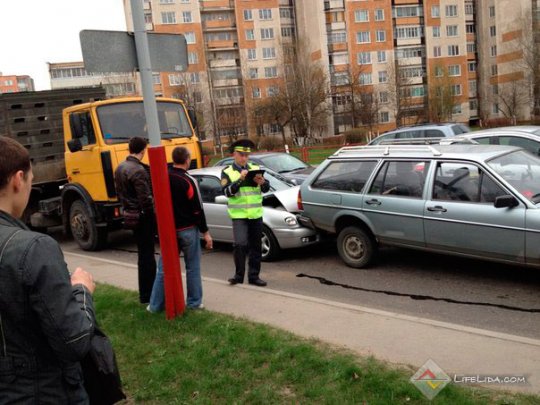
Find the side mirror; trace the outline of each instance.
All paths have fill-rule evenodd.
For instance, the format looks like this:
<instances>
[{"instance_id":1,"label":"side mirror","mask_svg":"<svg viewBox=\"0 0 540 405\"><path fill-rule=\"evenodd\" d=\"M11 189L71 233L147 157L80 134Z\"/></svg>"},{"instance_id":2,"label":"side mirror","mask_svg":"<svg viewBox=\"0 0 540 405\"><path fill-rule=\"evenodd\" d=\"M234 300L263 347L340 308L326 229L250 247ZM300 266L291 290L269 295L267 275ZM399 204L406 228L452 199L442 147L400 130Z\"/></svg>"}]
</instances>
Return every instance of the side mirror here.
<instances>
[{"instance_id":1,"label":"side mirror","mask_svg":"<svg viewBox=\"0 0 540 405\"><path fill-rule=\"evenodd\" d=\"M69 148L70 152L74 153L78 151L82 150L82 146L83 146L79 138L74 138L76 139L72 139L67 142L68 150Z\"/></svg>"},{"instance_id":2,"label":"side mirror","mask_svg":"<svg viewBox=\"0 0 540 405\"><path fill-rule=\"evenodd\" d=\"M228 202L228 198L226 196L222 195L219 195L215 197L215 203L220 204L227 204Z\"/></svg>"},{"instance_id":3,"label":"side mirror","mask_svg":"<svg viewBox=\"0 0 540 405\"><path fill-rule=\"evenodd\" d=\"M495 198L494 205L495 208L511 208L519 205L518 201L514 196L510 195L503 195Z\"/></svg>"},{"instance_id":4,"label":"side mirror","mask_svg":"<svg viewBox=\"0 0 540 405\"><path fill-rule=\"evenodd\" d=\"M79 139L84 137L85 133L85 125L84 125L86 120L83 118L83 114L72 113L69 118L70 118L70 125L73 139Z\"/></svg>"}]
</instances>

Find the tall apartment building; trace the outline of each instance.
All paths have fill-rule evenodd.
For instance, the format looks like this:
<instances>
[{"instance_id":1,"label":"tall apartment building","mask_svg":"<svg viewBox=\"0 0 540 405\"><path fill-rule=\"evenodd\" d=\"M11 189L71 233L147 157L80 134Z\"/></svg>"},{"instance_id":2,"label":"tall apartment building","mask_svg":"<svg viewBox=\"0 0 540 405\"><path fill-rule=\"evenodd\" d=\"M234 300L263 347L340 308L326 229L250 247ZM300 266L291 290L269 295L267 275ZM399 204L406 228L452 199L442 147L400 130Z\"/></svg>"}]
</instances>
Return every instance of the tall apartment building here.
<instances>
[{"instance_id":1,"label":"tall apartment building","mask_svg":"<svg viewBox=\"0 0 540 405\"><path fill-rule=\"evenodd\" d=\"M537 29L538 0L199 0L144 0L147 29L157 32L183 33L187 38L189 66L184 73L163 73L154 75L155 91L160 95L184 98L203 116L203 131L210 137L214 134L279 133L279 128L273 123L257 123L252 120L254 104L275 93L283 81L283 46L294 43L306 50L310 61L321 66L328 76L331 112L323 132L328 135L361 126L377 133L397 126L428 121L446 121L469 122L507 116L509 109L517 119L528 119L534 104L521 101L518 108L508 108L508 94L519 94L522 100L534 87L540 110L540 70L536 86L531 86L532 74L524 69L524 42L537 44L538 38L531 34ZM129 0L124 0L128 29L132 28Z\"/></svg>"},{"instance_id":2,"label":"tall apartment building","mask_svg":"<svg viewBox=\"0 0 540 405\"><path fill-rule=\"evenodd\" d=\"M25 75L3 75L0 71L0 93L7 93L29 91L34 91L34 83L33 79L29 76Z\"/></svg>"},{"instance_id":3,"label":"tall apartment building","mask_svg":"<svg viewBox=\"0 0 540 405\"><path fill-rule=\"evenodd\" d=\"M105 89L107 98L121 96L133 96L139 94L138 87L138 81L136 73L89 73L85 70L84 63L82 61L78 62L48 63L49 76L50 76L51 89L60 89L82 87L101 85Z\"/></svg>"}]
</instances>

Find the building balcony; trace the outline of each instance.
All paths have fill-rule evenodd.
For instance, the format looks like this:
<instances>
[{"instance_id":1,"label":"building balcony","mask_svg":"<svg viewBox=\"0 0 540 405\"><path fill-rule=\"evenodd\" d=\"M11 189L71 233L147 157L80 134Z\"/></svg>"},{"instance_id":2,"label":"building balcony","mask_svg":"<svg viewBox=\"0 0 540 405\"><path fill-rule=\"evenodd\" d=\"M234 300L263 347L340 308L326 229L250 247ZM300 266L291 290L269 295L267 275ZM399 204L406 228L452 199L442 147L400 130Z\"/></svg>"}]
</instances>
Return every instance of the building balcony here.
<instances>
[{"instance_id":1,"label":"building balcony","mask_svg":"<svg viewBox=\"0 0 540 405\"><path fill-rule=\"evenodd\" d=\"M343 51L347 51L347 43L343 42L344 43L338 43L328 44L328 50L330 53L335 52Z\"/></svg>"},{"instance_id":2,"label":"building balcony","mask_svg":"<svg viewBox=\"0 0 540 405\"><path fill-rule=\"evenodd\" d=\"M216 98L214 103L218 106L238 105L244 103L244 97L232 97L228 98Z\"/></svg>"},{"instance_id":3,"label":"building balcony","mask_svg":"<svg viewBox=\"0 0 540 405\"><path fill-rule=\"evenodd\" d=\"M344 30L346 29L346 23L344 22L331 22L333 23L326 24L327 31Z\"/></svg>"},{"instance_id":4,"label":"building balcony","mask_svg":"<svg viewBox=\"0 0 540 405\"><path fill-rule=\"evenodd\" d=\"M242 80L237 78L235 79L216 79L212 81L212 84L214 88L221 87L227 87L238 86L242 85Z\"/></svg>"},{"instance_id":5,"label":"building balcony","mask_svg":"<svg viewBox=\"0 0 540 405\"><path fill-rule=\"evenodd\" d=\"M397 58L398 65L400 66L417 65L421 65L423 64L423 60L422 57L408 57L406 58Z\"/></svg>"},{"instance_id":6,"label":"building balcony","mask_svg":"<svg viewBox=\"0 0 540 405\"><path fill-rule=\"evenodd\" d=\"M234 20L228 19L224 19L222 20L211 20L203 21L202 26L204 31L205 30L217 30L236 29L236 23Z\"/></svg>"},{"instance_id":7,"label":"building balcony","mask_svg":"<svg viewBox=\"0 0 540 405\"><path fill-rule=\"evenodd\" d=\"M324 3L324 10L326 11L333 10L331 11L337 10L344 9L344 0L325 0Z\"/></svg>"},{"instance_id":8,"label":"building balcony","mask_svg":"<svg viewBox=\"0 0 540 405\"><path fill-rule=\"evenodd\" d=\"M215 40L213 41L208 41L206 44L209 49L237 49L238 47L238 43L232 40Z\"/></svg>"},{"instance_id":9,"label":"building balcony","mask_svg":"<svg viewBox=\"0 0 540 405\"><path fill-rule=\"evenodd\" d=\"M235 67L239 67L239 60L237 59L211 59L210 61L209 59L209 64L210 68Z\"/></svg>"},{"instance_id":10,"label":"building balcony","mask_svg":"<svg viewBox=\"0 0 540 405\"><path fill-rule=\"evenodd\" d=\"M279 0L279 6L282 7L293 7L294 5L294 1L292 0Z\"/></svg>"},{"instance_id":11,"label":"building balcony","mask_svg":"<svg viewBox=\"0 0 540 405\"><path fill-rule=\"evenodd\" d=\"M203 12L221 10L227 9L230 10L234 9L234 0L216 0L208 1L210 0L205 1L203 0L201 1L200 2L200 11Z\"/></svg>"}]
</instances>

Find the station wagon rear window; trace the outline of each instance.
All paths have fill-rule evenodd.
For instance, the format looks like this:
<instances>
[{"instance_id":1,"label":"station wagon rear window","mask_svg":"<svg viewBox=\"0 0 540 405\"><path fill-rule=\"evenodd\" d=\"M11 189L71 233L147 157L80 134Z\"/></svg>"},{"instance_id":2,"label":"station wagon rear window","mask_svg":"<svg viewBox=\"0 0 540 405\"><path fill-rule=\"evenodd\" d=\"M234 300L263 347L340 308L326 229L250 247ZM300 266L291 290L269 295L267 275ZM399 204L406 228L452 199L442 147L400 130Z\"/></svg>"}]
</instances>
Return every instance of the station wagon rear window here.
<instances>
[{"instance_id":1,"label":"station wagon rear window","mask_svg":"<svg viewBox=\"0 0 540 405\"><path fill-rule=\"evenodd\" d=\"M312 184L311 187L318 189L357 192L361 192L378 161L372 161L359 161L337 162L330 163Z\"/></svg>"}]
</instances>

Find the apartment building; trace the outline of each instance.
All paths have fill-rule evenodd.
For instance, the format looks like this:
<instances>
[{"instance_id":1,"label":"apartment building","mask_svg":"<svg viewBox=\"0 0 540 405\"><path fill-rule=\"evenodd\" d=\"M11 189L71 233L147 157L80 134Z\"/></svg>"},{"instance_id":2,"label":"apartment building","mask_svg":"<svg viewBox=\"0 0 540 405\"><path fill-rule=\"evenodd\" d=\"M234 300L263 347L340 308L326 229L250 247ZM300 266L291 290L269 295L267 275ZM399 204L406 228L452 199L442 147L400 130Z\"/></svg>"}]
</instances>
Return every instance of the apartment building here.
<instances>
[{"instance_id":1,"label":"apartment building","mask_svg":"<svg viewBox=\"0 0 540 405\"><path fill-rule=\"evenodd\" d=\"M3 75L0 71L0 94L5 93L17 92L30 91L34 91L34 83L33 79L29 76L25 75Z\"/></svg>"},{"instance_id":2,"label":"apartment building","mask_svg":"<svg viewBox=\"0 0 540 405\"><path fill-rule=\"evenodd\" d=\"M138 87L138 81L136 73L88 73L84 67L84 62L78 62L48 63L48 68L50 79L51 89L74 88L79 87L96 86L100 85L105 88L107 98L121 96L133 96L139 94Z\"/></svg>"}]
</instances>

